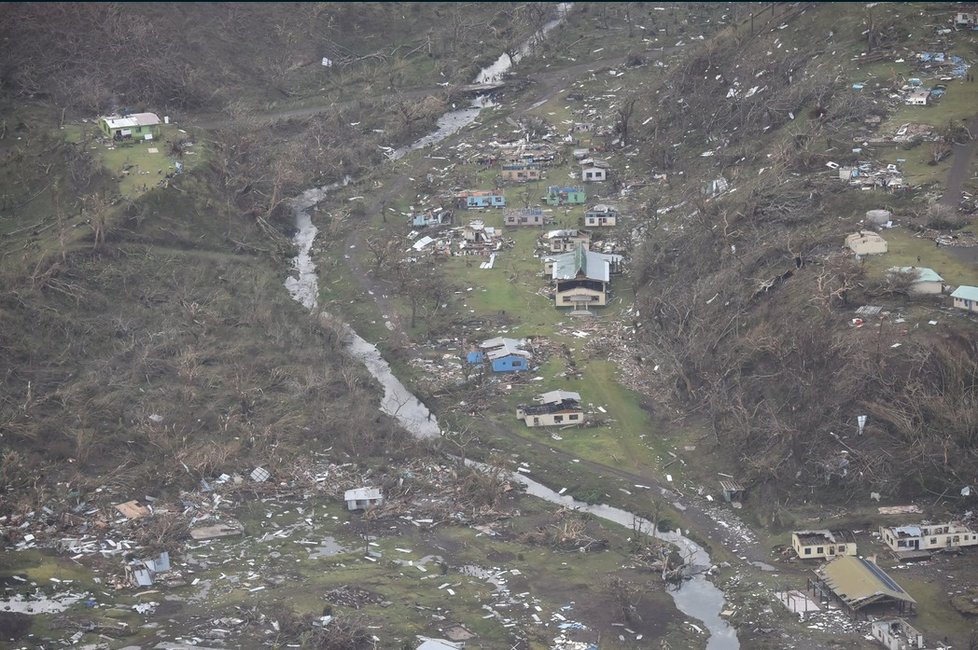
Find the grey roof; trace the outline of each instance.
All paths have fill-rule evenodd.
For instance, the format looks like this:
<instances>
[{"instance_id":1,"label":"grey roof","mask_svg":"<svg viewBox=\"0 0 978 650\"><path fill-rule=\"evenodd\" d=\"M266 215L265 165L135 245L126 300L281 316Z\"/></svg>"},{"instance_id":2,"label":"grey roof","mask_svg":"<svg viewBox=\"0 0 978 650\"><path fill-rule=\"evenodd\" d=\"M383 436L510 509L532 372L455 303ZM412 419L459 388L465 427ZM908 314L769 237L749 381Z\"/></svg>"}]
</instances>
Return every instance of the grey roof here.
<instances>
[{"instance_id":1,"label":"grey roof","mask_svg":"<svg viewBox=\"0 0 978 650\"><path fill-rule=\"evenodd\" d=\"M160 124L160 119L155 113L135 113L123 117L117 116L108 116L103 118L110 128L127 128L139 126L154 126Z\"/></svg>"},{"instance_id":2,"label":"grey roof","mask_svg":"<svg viewBox=\"0 0 978 650\"><path fill-rule=\"evenodd\" d=\"M554 390L541 394L538 399L544 404L559 403L568 400L572 400L578 402L581 400L579 393L575 392L559 390Z\"/></svg>"},{"instance_id":3,"label":"grey roof","mask_svg":"<svg viewBox=\"0 0 978 650\"><path fill-rule=\"evenodd\" d=\"M526 341L511 338L501 337L496 337L494 338L488 339L479 344L479 347L485 350L489 350L505 346L516 347L522 347Z\"/></svg>"},{"instance_id":4,"label":"grey roof","mask_svg":"<svg viewBox=\"0 0 978 650\"><path fill-rule=\"evenodd\" d=\"M532 355L527 351L522 349L517 345L508 342L503 345L487 351L486 355L491 361L511 355L518 355L529 359ZM513 341L512 338L506 341Z\"/></svg>"},{"instance_id":5,"label":"grey roof","mask_svg":"<svg viewBox=\"0 0 978 650\"><path fill-rule=\"evenodd\" d=\"M583 274L589 279L606 282L610 281L610 264L619 262L624 258L620 255L604 254L588 251L579 243L575 250L555 257L553 275L554 280L564 280L576 278L579 274Z\"/></svg>"},{"instance_id":6,"label":"grey roof","mask_svg":"<svg viewBox=\"0 0 978 650\"><path fill-rule=\"evenodd\" d=\"M943 282L943 278L932 269L925 267L891 267L887 273L905 273L916 274L914 282Z\"/></svg>"},{"instance_id":7,"label":"grey roof","mask_svg":"<svg viewBox=\"0 0 978 650\"><path fill-rule=\"evenodd\" d=\"M382 498L382 492L380 488L368 487L346 490L344 496L344 501L359 500L369 500Z\"/></svg>"}]
</instances>

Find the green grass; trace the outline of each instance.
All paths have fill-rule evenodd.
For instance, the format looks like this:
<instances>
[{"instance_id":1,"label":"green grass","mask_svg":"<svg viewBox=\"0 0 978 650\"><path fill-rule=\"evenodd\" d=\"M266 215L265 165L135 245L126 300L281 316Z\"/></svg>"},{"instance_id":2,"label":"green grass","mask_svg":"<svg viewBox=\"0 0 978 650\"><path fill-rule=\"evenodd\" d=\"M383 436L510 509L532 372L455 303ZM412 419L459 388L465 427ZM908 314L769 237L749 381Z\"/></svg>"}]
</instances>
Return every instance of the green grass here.
<instances>
[{"instance_id":1,"label":"green grass","mask_svg":"<svg viewBox=\"0 0 978 650\"><path fill-rule=\"evenodd\" d=\"M945 247L936 247L931 239L916 236L906 228L899 227L882 232L888 244L888 253L881 255L867 256L866 266L874 277L882 277L889 268L896 266L919 266L932 268L942 276L949 285L972 284L978 284L978 269L975 264L963 261L949 252ZM973 221L971 228L976 227Z\"/></svg>"},{"instance_id":2,"label":"green grass","mask_svg":"<svg viewBox=\"0 0 978 650\"><path fill-rule=\"evenodd\" d=\"M66 125L61 132L64 139L71 143L87 142L109 172L118 182L119 193L126 198L134 198L159 185L167 173L174 173L177 159L170 154L170 143L173 139L184 136L175 125L160 125L160 137L152 141L135 140L124 144L114 142L102 136L93 123L76 123ZM205 154L203 146L197 145L190 150L194 153L181 157L180 161L184 166L184 171L189 171L203 161Z\"/></svg>"}]
</instances>

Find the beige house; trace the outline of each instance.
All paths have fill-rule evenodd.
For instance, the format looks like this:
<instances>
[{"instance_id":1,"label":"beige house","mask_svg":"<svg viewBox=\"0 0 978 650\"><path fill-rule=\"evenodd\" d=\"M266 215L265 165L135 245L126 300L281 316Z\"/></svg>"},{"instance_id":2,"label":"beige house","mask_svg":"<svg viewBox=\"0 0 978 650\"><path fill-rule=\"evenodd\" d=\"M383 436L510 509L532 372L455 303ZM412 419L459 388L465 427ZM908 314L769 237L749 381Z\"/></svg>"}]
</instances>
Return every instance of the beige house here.
<instances>
[{"instance_id":1,"label":"beige house","mask_svg":"<svg viewBox=\"0 0 978 650\"><path fill-rule=\"evenodd\" d=\"M573 307L575 311L587 311L590 306L605 306L607 302L607 291L610 280L611 273L618 270L623 259L622 255L604 254L588 251L582 244L578 244L576 250L554 257L552 276L555 283L555 306L560 307Z\"/></svg>"},{"instance_id":2,"label":"beige house","mask_svg":"<svg viewBox=\"0 0 978 650\"><path fill-rule=\"evenodd\" d=\"M524 182L541 180L543 176L542 170L538 165L530 163L525 164L515 163L513 164L504 164L501 169L500 176L502 180L514 182Z\"/></svg>"},{"instance_id":3,"label":"beige house","mask_svg":"<svg viewBox=\"0 0 978 650\"><path fill-rule=\"evenodd\" d=\"M953 307L967 311L978 313L978 287L965 285L961 285L951 295L953 303Z\"/></svg>"},{"instance_id":4,"label":"beige house","mask_svg":"<svg viewBox=\"0 0 978 650\"><path fill-rule=\"evenodd\" d=\"M857 255L867 255L882 254L888 252L888 243L877 233L865 230L848 235L845 240L845 245Z\"/></svg>"},{"instance_id":5,"label":"beige house","mask_svg":"<svg viewBox=\"0 0 978 650\"><path fill-rule=\"evenodd\" d=\"M839 556L855 556L857 552L855 539L851 531L837 530L807 530L792 532L792 547L800 559L829 559Z\"/></svg>"},{"instance_id":6,"label":"beige house","mask_svg":"<svg viewBox=\"0 0 978 650\"><path fill-rule=\"evenodd\" d=\"M617 208L603 204L598 204L587 210L586 209L584 220L586 227L611 227L616 225L618 213Z\"/></svg>"},{"instance_id":7,"label":"beige house","mask_svg":"<svg viewBox=\"0 0 978 650\"><path fill-rule=\"evenodd\" d=\"M563 426L571 424L581 424L584 420L584 412L580 405L580 395L575 392L556 390L541 394L535 400L539 404L531 405L520 405L517 409L517 418L524 421L527 427L548 426Z\"/></svg>"},{"instance_id":8,"label":"beige house","mask_svg":"<svg viewBox=\"0 0 978 650\"><path fill-rule=\"evenodd\" d=\"M549 251L553 253L558 253L572 251L576 249L578 244L582 244L585 249L589 249L591 240L591 232L586 230L572 229L560 229L549 231L543 235L544 242Z\"/></svg>"},{"instance_id":9,"label":"beige house","mask_svg":"<svg viewBox=\"0 0 978 650\"><path fill-rule=\"evenodd\" d=\"M909 525L893 527L880 527L880 534L884 543L897 553L905 552L920 551L954 550L965 547L978 546L978 533L958 522L929 525Z\"/></svg>"}]
</instances>

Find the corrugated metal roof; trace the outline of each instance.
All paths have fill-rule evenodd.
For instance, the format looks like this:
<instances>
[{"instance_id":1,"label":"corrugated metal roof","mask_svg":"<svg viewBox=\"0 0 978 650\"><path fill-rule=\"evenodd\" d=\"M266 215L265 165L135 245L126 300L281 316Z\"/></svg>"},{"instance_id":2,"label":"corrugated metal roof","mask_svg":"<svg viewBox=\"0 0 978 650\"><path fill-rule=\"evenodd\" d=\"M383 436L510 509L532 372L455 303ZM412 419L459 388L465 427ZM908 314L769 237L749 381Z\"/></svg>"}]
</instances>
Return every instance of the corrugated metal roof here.
<instances>
[{"instance_id":1,"label":"corrugated metal roof","mask_svg":"<svg viewBox=\"0 0 978 650\"><path fill-rule=\"evenodd\" d=\"M545 404L558 403L568 400L580 402L581 398L578 392L558 390L546 392L539 396L540 401Z\"/></svg>"},{"instance_id":2,"label":"corrugated metal roof","mask_svg":"<svg viewBox=\"0 0 978 650\"><path fill-rule=\"evenodd\" d=\"M139 126L152 126L159 125L161 122L158 116L153 113L137 113L128 115L124 117L116 116L108 116L103 118L110 128L129 128Z\"/></svg>"},{"instance_id":3,"label":"corrugated metal roof","mask_svg":"<svg viewBox=\"0 0 978 650\"><path fill-rule=\"evenodd\" d=\"M369 500L382 498L382 492L380 488L368 487L346 490L344 496L344 501L359 500Z\"/></svg>"},{"instance_id":4,"label":"corrugated metal roof","mask_svg":"<svg viewBox=\"0 0 978 650\"><path fill-rule=\"evenodd\" d=\"M585 249L583 245L579 242L575 250L555 257L554 261L553 278L557 280L575 279L582 272L588 279L606 282L610 281L610 268L612 263L620 262L623 258L619 255L604 254L592 252Z\"/></svg>"},{"instance_id":5,"label":"corrugated metal roof","mask_svg":"<svg viewBox=\"0 0 978 650\"><path fill-rule=\"evenodd\" d=\"M885 598L912 603L917 603L910 595L874 563L864 558L847 556L838 558L820 568L817 572L829 588L854 610Z\"/></svg>"},{"instance_id":6,"label":"corrugated metal roof","mask_svg":"<svg viewBox=\"0 0 978 650\"><path fill-rule=\"evenodd\" d=\"M978 301L978 287L965 285L961 285L950 295L954 298L964 299L965 300Z\"/></svg>"},{"instance_id":7,"label":"corrugated metal roof","mask_svg":"<svg viewBox=\"0 0 978 650\"><path fill-rule=\"evenodd\" d=\"M488 339L479 344L479 347L485 350L506 346L517 347L522 347L526 340L501 337L496 337L494 338Z\"/></svg>"}]
</instances>

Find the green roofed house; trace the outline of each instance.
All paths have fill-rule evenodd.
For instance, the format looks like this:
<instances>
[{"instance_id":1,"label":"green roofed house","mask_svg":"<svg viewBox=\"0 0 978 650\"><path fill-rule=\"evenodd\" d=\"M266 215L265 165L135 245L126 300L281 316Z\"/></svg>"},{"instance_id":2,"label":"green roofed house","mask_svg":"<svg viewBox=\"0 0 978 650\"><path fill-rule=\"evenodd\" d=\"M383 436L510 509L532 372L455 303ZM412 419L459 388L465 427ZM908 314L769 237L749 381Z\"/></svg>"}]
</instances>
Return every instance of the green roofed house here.
<instances>
[{"instance_id":1,"label":"green roofed house","mask_svg":"<svg viewBox=\"0 0 978 650\"><path fill-rule=\"evenodd\" d=\"M888 275L905 274L909 274L914 276L910 286L910 292L917 294L941 294L944 289L944 281L942 277L932 269L924 267L912 267L892 267L887 271Z\"/></svg>"},{"instance_id":2,"label":"green roofed house","mask_svg":"<svg viewBox=\"0 0 978 650\"><path fill-rule=\"evenodd\" d=\"M951 295L953 302L953 307L978 314L978 287L965 285L961 285Z\"/></svg>"},{"instance_id":3,"label":"green roofed house","mask_svg":"<svg viewBox=\"0 0 978 650\"><path fill-rule=\"evenodd\" d=\"M603 254L589 251L583 243L579 242L573 251L554 257L552 275L556 285L555 302L556 307L573 307L575 311L588 311L588 306L603 306L607 304L607 290L612 272L617 272L623 259L622 255Z\"/></svg>"},{"instance_id":4,"label":"green roofed house","mask_svg":"<svg viewBox=\"0 0 978 650\"><path fill-rule=\"evenodd\" d=\"M160 134L160 119L155 113L135 113L122 116L111 116L101 117L98 122L99 127L104 134L115 141L157 139ZM152 136L147 139L147 135Z\"/></svg>"},{"instance_id":5,"label":"green roofed house","mask_svg":"<svg viewBox=\"0 0 978 650\"><path fill-rule=\"evenodd\" d=\"M809 581L809 587L826 599L833 596L840 601L854 614L868 607L897 607L900 612L911 611L916 602L905 590L871 560L852 556L839 557L815 570L815 579Z\"/></svg>"}]
</instances>

